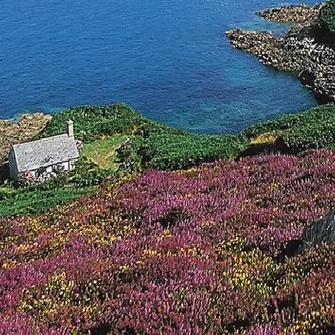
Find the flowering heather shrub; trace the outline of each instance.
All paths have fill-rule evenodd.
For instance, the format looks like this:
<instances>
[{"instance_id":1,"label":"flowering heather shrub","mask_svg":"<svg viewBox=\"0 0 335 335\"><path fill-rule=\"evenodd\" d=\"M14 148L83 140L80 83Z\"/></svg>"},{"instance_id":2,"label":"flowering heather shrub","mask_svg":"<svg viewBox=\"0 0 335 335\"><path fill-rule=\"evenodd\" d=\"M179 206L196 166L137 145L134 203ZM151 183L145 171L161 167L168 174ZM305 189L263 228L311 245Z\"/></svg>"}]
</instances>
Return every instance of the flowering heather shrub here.
<instances>
[{"instance_id":1,"label":"flowering heather shrub","mask_svg":"<svg viewBox=\"0 0 335 335\"><path fill-rule=\"evenodd\" d=\"M269 324L265 324L265 325L256 326L252 327L248 333L248 335L279 335L283 333L283 329L282 329L278 326L273 325ZM287 333L287 335L294 335L291 333Z\"/></svg>"},{"instance_id":2,"label":"flowering heather shrub","mask_svg":"<svg viewBox=\"0 0 335 335\"><path fill-rule=\"evenodd\" d=\"M46 335L44 334L53 335L62 335L66 334L66 327L61 327L57 329L53 329L45 325L41 325L37 326L36 322L32 317L28 318L24 315L17 314L15 317L2 320L0 320L0 334L9 335L25 335L29 334L38 335Z\"/></svg>"},{"instance_id":3,"label":"flowering heather shrub","mask_svg":"<svg viewBox=\"0 0 335 335\"><path fill-rule=\"evenodd\" d=\"M334 203L335 152L327 151L310 151L300 157L275 155L246 159L240 162L220 162L181 172L148 171L133 181L107 189L98 196L81 199L65 207L59 207L39 216L0 220L1 234L0 245L0 334L11 334L12 328L18 334L34 328L36 334L181 334L249 334L253 335L278 334L334 334L334 304L335 246L321 245L299 256L278 263L276 257L290 240L299 238L305 225L319 215L325 214Z\"/></svg>"}]
</instances>

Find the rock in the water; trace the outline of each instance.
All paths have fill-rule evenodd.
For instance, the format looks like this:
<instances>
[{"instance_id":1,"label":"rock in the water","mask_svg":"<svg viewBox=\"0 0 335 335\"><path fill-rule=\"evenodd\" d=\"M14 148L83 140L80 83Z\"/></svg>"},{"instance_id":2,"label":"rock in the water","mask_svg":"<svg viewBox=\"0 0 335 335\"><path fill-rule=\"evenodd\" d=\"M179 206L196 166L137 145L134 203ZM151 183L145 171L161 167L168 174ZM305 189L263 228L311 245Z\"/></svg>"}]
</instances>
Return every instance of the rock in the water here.
<instances>
[{"instance_id":1,"label":"rock in the water","mask_svg":"<svg viewBox=\"0 0 335 335\"><path fill-rule=\"evenodd\" d=\"M307 227L304 231L302 238L302 242L299 248L298 252L303 252L312 247L317 245L321 243L335 243L335 209L324 216L314 222Z\"/></svg>"},{"instance_id":2,"label":"rock in the water","mask_svg":"<svg viewBox=\"0 0 335 335\"><path fill-rule=\"evenodd\" d=\"M335 102L335 45L334 40L330 43L317 23L316 18L321 6L319 5L314 7L302 6L288 6L261 12L269 19L289 18L296 20L299 24L292 27L286 35L277 37L268 32L247 31L239 29L226 31L227 36L233 47L247 51L257 56L262 63L281 70L292 72L308 87L313 90L317 99L322 103L331 102ZM301 17L308 18L302 25L300 21Z\"/></svg>"},{"instance_id":3,"label":"rock in the water","mask_svg":"<svg viewBox=\"0 0 335 335\"><path fill-rule=\"evenodd\" d=\"M313 7L305 5L294 5L284 6L277 8L273 8L261 11L256 13L260 16L270 21L286 23L292 23L290 22L298 23L302 25L308 25L311 21L315 21L318 17L319 11L323 4L319 4Z\"/></svg>"}]
</instances>

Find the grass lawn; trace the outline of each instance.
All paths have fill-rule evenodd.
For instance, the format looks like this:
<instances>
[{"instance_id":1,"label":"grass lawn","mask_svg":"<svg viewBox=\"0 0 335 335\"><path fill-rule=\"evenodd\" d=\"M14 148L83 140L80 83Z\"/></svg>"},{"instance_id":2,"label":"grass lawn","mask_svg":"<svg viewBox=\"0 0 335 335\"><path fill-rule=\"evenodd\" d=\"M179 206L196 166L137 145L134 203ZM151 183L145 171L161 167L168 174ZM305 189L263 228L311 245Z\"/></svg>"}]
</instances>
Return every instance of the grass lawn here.
<instances>
[{"instance_id":1,"label":"grass lawn","mask_svg":"<svg viewBox=\"0 0 335 335\"><path fill-rule=\"evenodd\" d=\"M116 136L108 137L88 143L84 144L81 152L81 156L85 157L93 162L98 165L101 169L112 170L117 169L118 165L116 158L116 153L115 151L128 136L122 135Z\"/></svg>"}]
</instances>

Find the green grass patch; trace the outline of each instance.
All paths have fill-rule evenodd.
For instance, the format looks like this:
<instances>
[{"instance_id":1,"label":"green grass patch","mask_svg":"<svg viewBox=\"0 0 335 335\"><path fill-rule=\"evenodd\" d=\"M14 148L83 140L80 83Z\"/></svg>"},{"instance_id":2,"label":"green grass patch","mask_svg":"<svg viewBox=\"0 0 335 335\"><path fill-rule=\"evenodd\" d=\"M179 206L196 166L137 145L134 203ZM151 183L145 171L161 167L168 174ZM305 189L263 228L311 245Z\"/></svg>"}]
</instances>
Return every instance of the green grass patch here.
<instances>
[{"instance_id":1,"label":"green grass patch","mask_svg":"<svg viewBox=\"0 0 335 335\"><path fill-rule=\"evenodd\" d=\"M84 145L81 151L81 156L86 158L96 164L99 168L109 170L107 169L115 170L118 168L117 155L115 151L128 136L123 135L117 136L109 137L84 144Z\"/></svg>"},{"instance_id":2,"label":"green grass patch","mask_svg":"<svg viewBox=\"0 0 335 335\"><path fill-rule=\"evenodd\" d=\"M7 186L0 186L0 200L5 199L12 196L16 194L17 192L13 187Z\"/></svg>"}]
</instances>

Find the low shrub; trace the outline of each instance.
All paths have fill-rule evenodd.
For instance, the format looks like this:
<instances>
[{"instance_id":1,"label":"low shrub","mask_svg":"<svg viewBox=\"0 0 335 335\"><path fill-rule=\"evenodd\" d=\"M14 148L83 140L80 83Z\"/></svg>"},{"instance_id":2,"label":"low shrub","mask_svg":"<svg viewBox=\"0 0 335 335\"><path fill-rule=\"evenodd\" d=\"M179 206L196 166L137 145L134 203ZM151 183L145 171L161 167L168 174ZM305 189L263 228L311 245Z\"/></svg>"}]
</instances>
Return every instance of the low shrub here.
<instances>
[{"instance_id":1,"label":"low shrub","mask_svg":"<svg viewBox=\"0 0 335 335\"><path fill-rule=\"evenodd\" d=\"M307 149L324 148L332 148L335 144L335 104L329 104L327 105L319 106L299 113L283 115L271 120L255 124L242 131L242 134L246 136L253 141L258 138L266 134L271 139L275 138L283 144L286 151L290 153L298 153Z\"/></svg>"},{"instance_id":2,"label":"low shrub","mask_svg":"<svg viewBox=\"0 0 335 335\"><path fill-rule=\"evenodd\" d=\"M335 34L335 0L328 0L322 8L321 8L319 16L319 22L322 28L324 28L329 32L332 34Z\"/></svg>"},{"instance_id":3,"label":"low shrub","mask_svg":"<svg viewBox=\"0 0 335 335\"><path fill-rule=\"evenodd\" d=\"M182 133L182 131L171 128L161 123L149 120L136 111L124 104L115 104L107 106L86 106L70 108L56 114L43 131L39 134L39 138L60 134L65 132L65 122L69 119L74 120L74 129L76 138L88 142L100 138L104 136L133 134L146 136L153 132L163 132Z\"/></svg>"},{"instance_id":4,"label":"low shrub","mask_svg":"<svg viewBox=\"0 0 335 335\"><path fill-rule=\"evenodd\" d=\"M146 139L144 148L141 153L143 157L143 162L144 166L152 168L173 170L180 169L186 169L192 166L207 162L212 162L221 159L235 159L246 146L246 140L243 136L227 135L205 135L187 134L183 135L167 134L153 134Z\"/></svg>"},{"instance_id":5,"label":"low shrub","mask_svg":"<svg viewBox=\"0 0 335 335\"><path fill-rule=\"evenodd\" d=\"M117 151L118 160L119 164L119 169L123 171L134 172L138 172L142 170L142 158L141 153L143 150L143 146L144 140L142 136L136 136L131 138L127 138L116 151Z\"/></svg>"},{"instance_id":6,"label":"low shrub","mask_svg":"<svg viewBox=\"0 0 335 335\"><path fill-rule=\"evenodd\" d=\"M64 204L70 201L90 193L90 189L86 188L70 188L58 187L60 188L40 189L36 189L26 190L12 194L12 195L2 199L0 197L0 217L34 214L40 214L51 208Z\"/></svg>"},{"instance_id":7,"label":"low shrub","mask_svg":"<svg viewBox=\"0 0 335 335\"><path fill-rule=\"evenodd\" d=\"M334 192L335 152L327 150L314 150L299 156L276 155L248 158L235 162L216 162L186 171L171 172L150 170L133 179L125 178L110 189L51 210L40 216L0 219L0 292L0 334L7 334L115 334L167 334L171 335L232 334L246 335L285 334L334 334L335 245L321 245L310 249L304 254L277 262L275 257L290 241L299 239L305 226L315 218L327 212L334 204Z\"/></svg>"}]
</instances>

